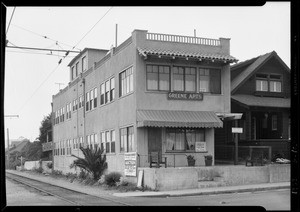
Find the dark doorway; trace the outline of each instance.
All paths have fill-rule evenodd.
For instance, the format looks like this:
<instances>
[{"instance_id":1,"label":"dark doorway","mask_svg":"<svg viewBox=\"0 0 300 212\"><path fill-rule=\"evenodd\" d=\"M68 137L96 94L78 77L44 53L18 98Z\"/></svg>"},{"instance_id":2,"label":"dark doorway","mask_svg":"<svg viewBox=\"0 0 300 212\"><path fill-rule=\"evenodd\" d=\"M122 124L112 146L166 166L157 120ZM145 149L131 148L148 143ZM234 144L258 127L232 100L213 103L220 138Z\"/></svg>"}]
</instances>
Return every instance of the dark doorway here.
<instances>
[{"instance_id":1,"label":"dark doorway","mask_svg":"<svg viewBox=\"0 0 300 212\"><path fill-rule=\"evenodd\" d=\"M160 152L161 155L162 147L162 132L161 128L148 128L148 152Z\"/></svg>"}]
</instances>

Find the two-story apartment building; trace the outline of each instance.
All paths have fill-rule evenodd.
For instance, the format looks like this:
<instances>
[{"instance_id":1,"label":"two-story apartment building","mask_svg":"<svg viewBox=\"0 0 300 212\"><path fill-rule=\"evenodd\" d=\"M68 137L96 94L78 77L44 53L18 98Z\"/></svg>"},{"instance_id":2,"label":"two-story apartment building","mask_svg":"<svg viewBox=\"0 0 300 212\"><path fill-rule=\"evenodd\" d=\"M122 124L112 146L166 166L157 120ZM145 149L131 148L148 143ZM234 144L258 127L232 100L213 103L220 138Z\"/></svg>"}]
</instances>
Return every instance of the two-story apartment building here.
<instances>
[{"instance_id":1,"label":"two-story apartment building","mask_svg":"<svg viewBox=\"0 0 300 212\"><path fill-rule=\"evenodd\" d=\"M135 30L130 37L119 46L108 51L104 50L86 49L76 56L70 63L70 82L68 86L53 97L53 111L55 124L53 128L54 152L54 169L71 172L69 166L74 159L71 154L80 155L79 145L86 145L92 148L101 148L105 149L108 165L108 171L117 171L124 173L125 166L124 155L129 152L137 153L137 167L149 167L149 153L155 151L167 158L167 167L174 167L187 166L186 155L193 155L196 159L196 166L204 166L204 155L210 154L214 156L214 129L223 127L223 123L220 118L230 115L231 106L230 97L230 63L238 61L230 55L230 39L222 38L216 39L149 33L144 30Z\"/></svg>"},{"instance_id":2,"label":"two-story apartment building","mask_svg":"<svg viewBox=\"0 0 300 212\"><path fill-rule=\"evenodd\" d=\"M243 129L243 133L239 134L239 138L240 152L239 157L244 158L249 155L246 147L254 146L257 151L261 151L260 146L271 147L272 157L278 153L282 157L289 158L290 136L290 86L290 70L274 50L272 52L241 62L231 66L231 111L234 113L243 113L242 119L238 120L238 126ZM232 158L232 152L230 147L233 147L233 137L231 132L232 122L226 122L223 129L219 130L218 137L216 141L218 156L226 158Z\"/></svg>"}]
</instances>

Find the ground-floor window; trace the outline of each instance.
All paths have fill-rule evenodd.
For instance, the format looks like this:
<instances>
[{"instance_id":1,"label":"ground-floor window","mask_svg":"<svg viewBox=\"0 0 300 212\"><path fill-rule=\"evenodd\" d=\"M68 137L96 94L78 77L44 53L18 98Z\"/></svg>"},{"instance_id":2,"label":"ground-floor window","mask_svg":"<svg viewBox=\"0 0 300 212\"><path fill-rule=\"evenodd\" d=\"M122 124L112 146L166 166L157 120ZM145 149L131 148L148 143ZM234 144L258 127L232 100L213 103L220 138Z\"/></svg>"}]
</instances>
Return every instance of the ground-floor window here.
<instances>
[{"instance_id":1,"label":"ground-floor window","mask_svg":"<svg viewBox=\"0 0 300 212\"><path fill-rule=\"evenodd\" d=\"M131 127L121 128L120 131L120 152L130 152L134 151L134 130L132 125Z\"/></svg>"},{"instance_id":2,"label":"ground-floor window","mask_svg":"<svg viewBox=\"0 0 300 212\"><path fill-rule=\"evenodd\" d=\"M179 128L167 128L166 131L167 151L195 151L195 145L197 141L205 142L205 130L203 129L191 129L185 128L187 129Z\"/></svg>"}]
</instances>

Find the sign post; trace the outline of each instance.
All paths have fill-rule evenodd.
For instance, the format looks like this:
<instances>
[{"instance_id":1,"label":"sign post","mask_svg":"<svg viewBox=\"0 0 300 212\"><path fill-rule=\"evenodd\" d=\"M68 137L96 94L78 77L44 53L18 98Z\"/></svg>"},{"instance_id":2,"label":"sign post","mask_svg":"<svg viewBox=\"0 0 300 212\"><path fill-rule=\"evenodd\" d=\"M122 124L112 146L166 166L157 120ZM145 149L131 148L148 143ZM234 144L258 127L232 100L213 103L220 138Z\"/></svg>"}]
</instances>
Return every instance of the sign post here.
<instances>
[{"instance_id":1,"label":"sign post","mask_svg":"<svg viewBox=\"0 0 300 212\"><path fill-rule=\"evenodd\" d=\"M232 128L232 133L234 133L234 138L235 148L235 152L234 165L237 165L238 163L238 135L239 133L243 133L243 128L236 127L238 126L238 120L233 121L235 122L235 127Z\"/></svg>"}]
</instances>

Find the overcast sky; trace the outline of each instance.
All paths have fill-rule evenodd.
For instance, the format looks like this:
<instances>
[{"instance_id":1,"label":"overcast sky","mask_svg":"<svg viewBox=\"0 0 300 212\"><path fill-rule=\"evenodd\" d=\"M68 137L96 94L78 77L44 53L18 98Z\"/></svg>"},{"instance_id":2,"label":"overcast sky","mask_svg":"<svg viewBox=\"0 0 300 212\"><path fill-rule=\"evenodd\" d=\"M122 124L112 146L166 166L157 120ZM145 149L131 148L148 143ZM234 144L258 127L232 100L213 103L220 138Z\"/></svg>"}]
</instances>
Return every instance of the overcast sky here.
<instances>
[{"instance_id":1,"label":"overcast sky","mask_svg":"<svg viewBox=\"0 0 300 212\"><path fill-rule=\"evenodd\" d=\"M118 24L118 45L126 40L134 29L143 29L153 33L158 33L193 36L195 28L197 37L217 39L221 37L230 38L230 53L240 62L275 50L285 63L290 68L290 2L270 2L261 7L131 7L17 7L13 13L14 7L7 7L7 13L6 30L12 14L13 16L7 34L8 45L41 48L47 48L71 50L82 50L86 47L104 49L108 49L115 44L115 25ZM68 85L69 79L69 70L68 63L77 54L71 53L58 64L64 53L60 53L47 51L40 51L6 48L5 70L4 115L19 115L19 118L5 118L5 131L9 127L9 138L14 139L23 136L33 141L39 134L39 128L44 116L48 115L51 111L52 96L58 92L59 87L58 83L63 83L62 88Z\"/></svg>"}]
</instances>

